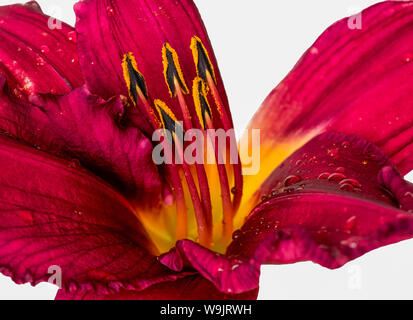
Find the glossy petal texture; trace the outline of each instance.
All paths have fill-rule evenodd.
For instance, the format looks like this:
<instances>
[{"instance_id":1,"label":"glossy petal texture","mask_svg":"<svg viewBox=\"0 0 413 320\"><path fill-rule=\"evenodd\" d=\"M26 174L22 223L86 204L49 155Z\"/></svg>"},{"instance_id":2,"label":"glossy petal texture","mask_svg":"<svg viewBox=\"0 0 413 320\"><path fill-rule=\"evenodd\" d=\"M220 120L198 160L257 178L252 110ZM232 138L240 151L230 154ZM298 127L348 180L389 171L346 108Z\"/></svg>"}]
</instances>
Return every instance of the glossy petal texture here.
<instances>
[{"instance_id":1,"label":"glossy petal texture","mask_svg":"<svg viewBox=\"0 0 413 320\"><path fill-rule=\"evenodd\" d=\"M225 294L216 289L212 284L201 276L197 275L193 275L173 282L165 282L154 285L145 290L139 291L133 291L121 290L119 293L107 295L101 295L83 291L72 294L68 293L63 290L59 291L56 298L58 300L70 300L74 299L81 300L255 300L258 294L258 289L238 295L231 295Z\"/></svg>"},{"instance_id":2,"label":"glossy petal texture","mask_svg":"<svg viewBox=\"0 0 413 320\"><path fill-rule=\"evenodd\" d=\"M100 98L90 94L84 87L76 89L68 95L60 97L49 95L38 97L31 97L32 104L27 104L13 96L6 85L0 94L0 129L8 134L49 153L71 160L75 167L78 162L111 183L129 197L155 203L159 197L161 185L157 169L152 160L152 144L137 128L123 128L118 124L125 111L120 98L104 101ZM144 199L143 194L149 195Z\"/></svg>"},{"instance_id":3,"label":"glossy petal texture","mask_svg":"<svg viewBox=\"0 0 413 320\"><path fill-rule=\"evenodd\" d=\"M378 145L395 163L403 175L413 169L413 161L411 155L413 151L413 137L411 103L413 96L413 1L386 1L364 10L361 15L362 29L354 29L356 18L342 20L329 27L304 55L292 71L275 89L266 100L251 122L250 127L261 129L262 147L262 170L259 177L253 178L261 184L285 157L278 156L283 153L287 156L316 135L328 131L335 131L358 135Z\"/></svg>"},{"instance_id":4,"label":"glossy petal texture","mask_svg":"<svg viewBox=\"0 0 413 320\"><path fill-rule=\"evenodd\" d=\"M262 188L263 201L250 215L243 227L234 233L234 241L227 250L227 254L244 260L261 253L266 254L265 263L274 263L279 264L310 260L329 268L336 268L376 248L413 237L412 192L412 185L404 181L385 154L375 146L359 137L336 133L326 133L315 138L295 153L273 172Z\"/></svg>"},{"instance_id":5,"label":"glossy petal texture","mask_svg":"<svg viewBox=\"0 0 413 320\"><path fill-rule=\"evenodd\" d=\"M83 80L78 62L76 44L76 35L73 28L43 14L38 4L33 1L23 5L0 6L0 40L1 44L0 51L0 74L5 75L10 86L18 96L25 97L38 93L48 93L63 94L83 84Z\"/></svg>"},{"instance_id":6,"label":"glossy petal texture","mask_svg":"<svg viewBox=\"0 0 413 320\"><path fill-rule=\"evenodd\" d=\"M192 82L196 75L196 70L190 46L192 37L197 36L202 40L213 63L217 78L219 92L228 106L224 88L208 36L198 11L192 0L132 0L128 1L116 0L87 0L78 3L75 7L77 18L76 30L79 34L78 38L79 58L84 77L90 91L106 98L120 94L128 97L128 91L123 76L121 64L123 55L128 52L132 52L136 58L139 70L146 79L150 97L163 100L181 120L182 116L177 100L172 100L163 74L162 51L163 44L167 42L176 50L187 86L192 86ZM192 116L196 116L192 100L189 96L186 100Z\"/></svg>"},{"instance_id":7,"label":"glossy petal texture","mask_svg":"<svg viewBox=\"0 0 413 320\"><path fill-rule=\"evenodd\" d=\"M152 247L127 200L102 181L92 176L81 168L73 168L70 162L60 160L30 147L26 147L3 135L0 139L0 165L2 169L0 179L0 271L18 283L30 282L32 284L48 280L55 272L55 266L60 267L64 288L73 293L80 288L105 293L110 289L119 290L123 287L142 289L154 283L166 280L177 279L175 275L159 264L151 253Z\"/></svg>"}]
</instances>

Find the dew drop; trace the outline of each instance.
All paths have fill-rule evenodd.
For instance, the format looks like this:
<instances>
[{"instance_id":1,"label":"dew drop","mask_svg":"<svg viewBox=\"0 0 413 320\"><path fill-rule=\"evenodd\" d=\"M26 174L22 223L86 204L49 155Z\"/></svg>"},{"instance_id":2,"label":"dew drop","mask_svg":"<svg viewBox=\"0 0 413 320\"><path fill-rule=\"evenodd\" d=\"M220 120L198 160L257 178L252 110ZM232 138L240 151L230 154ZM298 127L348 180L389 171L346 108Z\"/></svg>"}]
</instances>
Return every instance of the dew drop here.
<instances>
[{"instance_id":1,"label":"dew drop","mask_svg":"<svg viewBox=\"0 0 413 320\"><path fill-rule=\"evenodd\" d=\"M114 16L114 11L113 7L109 6L106 8L106 10L108 15L110 16Z\"/></svg>"},{"instance_id":2,"label":"dew drop","mask_svg":"<svg viewBox=\"0 0 413 320\"><path fill-rule=\"evenodd\" d=\"M337 157L339 153L339 150L337 149L332 149L328 150L328 155L331 157Z\"/></svg>"},{"instance_id":3,"label":"dew drop","mask_svg":"<svg viewBox=\"0 0 413 320\"><path fill-rule=\"evenodd\" d=\"M318 48L317 47L313 47L310 49L310 53L313 55L317 55L319 52Z\"/></svg>"},{"instance_id":4,"label":"dew drop","mask_svg":"<svg viewBox=\"0 0 413 320\"><path fill-rule=\"evenodd\" d=\"M231 189L231 193L233 194L237 194L238 191L236 187L234 187Z\"/></svg>"},{"instance_id":5,"label":"dew drop","mask_svg":"<svg viewBox=\"0 0 413 320\"><path fill-rule=\"evenodd\" d=\"M345 140L342 144L342 146L344 149L348 149L350 146L351 145L350 142L346 141Z\"/></svg>"},{"instance_id":6,"label":"dew drop","mask_svg":"<svg viewBox=\"0 0 413 320\"><path fill-rule=\"evenodd\" d=\"M353 185L349 184L341 184L340 187L341 190L346 191L354 191L355 189Z\"/></svg>"},{"instance_id":7,"label":"dew drop","mask_svg":"<svg viewBox=\"0 0 413 320\"><path fill-rule=\"evenodd\" d=\"M239 238L241 234L241 230L236 230L232 235L232 239L235 240Z\"/></svg>"},{"instance_id":8,"label":"dew drop","mask_svg":"<svg viewBox=\"0 0 413 320\"><path fill-rule=\"evenodd\" d=\"M327 180L331 174L332 173L327 172L323 172L325 173L321 173L318 177L318 180Z\"/></svg>"},{"instance_id":9,"label":"dew drop","mask_svg":"<svg viewBox=\"0 0 413 320\"><path fill-rule=\"evenodd\" d=\"M354 229L356 225L357 220L356 216L351 216L345 223L344 228L344 232L347 233L351 233Z\"/></svg>"},{"instance_id":10,"label":"dew drop","mask_svg":"<svg viewBox=\"0 0 413 320\"><path fill-rule=\"evenodd\" d=\"M358 180L354 179L345 179L341 181L340 184L349 184L356 188L361 188L362 186Z\"/></svg>"},{"instance_id":11,"label":"dew drop","mask_svg":"<svg viewBox=\"0 0 413 320\"><path fill-rule=\"evenodd\" d=\"M413 198L413 192L408 191L410 192L406 192L403 197L406 198L411 197L409 198Z\"/></svg>"},{"instance_id":12,"label":"dew drop","mask_svg":"<svg viewBox=\"0 0 413 320\"><path fill-rule=\"evenodd\" d=\"M37 63L35 64L38 66L44 66L45 64L45 62L43 58L41 57L37 57L36 60Z\"/></svg>"},{"instance_id":13,"label":"dew drop","mask_svg":"<svg viewBox=\"0 0 413 320\"><path fill-rule=\"evenodd\" d=\"M335 172L342 173L346 172L346 169L343 167L339 167L335 170L337 171Z\"/></svg>"},{"instance_id":14,"label":"dew drop","mask_svg":"<svg viewBox=\"0 0 413 320\"><path fill-rule=\"evenodd\" d=\"M329 182L330 181L332 181L339 182L347 178L346 177L344 174L340 173L334 173L332 174L328 177Z\"/></svg>"},{"instance_id":15,"label":"dew drop","mask_svg":"<svg viewBox=\"0 0 413 320\"><path fill-rule=\"evenodd\" d=\"M44 54L49 54L50 52L50 48L46 45L42 45L40 48L41 52Z\"/></svg>"},{"instance_id":16,"label":"dew drop","mask_svg":"<svg viewBox=\"0 0 413 320\"><path fill-rule=\"evenodd\" d=\"M403 62L406 64L410 63L411 61L412 63L413 58L413 54L411 53L406 53L403 57Z\"/></svg>"},{"instance_id":17,"label":"dew drop","mask_svg":"<svg viewBox=\"0 0 413 320\"><path fill-rule=\"evenodd\" d=\"M77 35L76 31L70 31L67 35L67 39L72 42L75 43L77 42Z\"/></svg>"},{"instance_id":18,"label":"dew drop","mask_svg":"<svg viewBox=\"0 0 413 320\"><path fill-rule=\"evenodd\" d=\"M284 186L287 187L299 182L302 181L301 177L300 177L296 175L290 175L292 176L288 176L284 181Z\"/></svg>"}]
</instances>

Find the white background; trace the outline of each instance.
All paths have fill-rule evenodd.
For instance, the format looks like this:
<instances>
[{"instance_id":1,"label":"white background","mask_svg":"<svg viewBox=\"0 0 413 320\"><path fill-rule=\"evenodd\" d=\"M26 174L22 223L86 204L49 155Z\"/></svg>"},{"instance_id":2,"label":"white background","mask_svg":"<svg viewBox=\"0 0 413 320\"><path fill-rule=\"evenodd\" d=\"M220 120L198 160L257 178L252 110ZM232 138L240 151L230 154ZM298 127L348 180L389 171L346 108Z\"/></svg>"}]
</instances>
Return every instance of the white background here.
<instances>
[{"instance_id":1,"label":"white background","mask_svg":"<svg viewBox=\"0 0 413 320\"><path fill-rule=\"evenodd\" d=\"M227 89L237 130L240 134L254 113L268 93L279 83L304 52L329 25L343 17L351 15L379 1L357 0L311 0L280 1L270 0L196 0L212 40ZM263 266L259 299L365 299L369 298L388 299L413 299L413 240L411 240L374 251L338 270L330 271L312 263L304 263L282 266ZM34 288L28 285L18 286L6 277L0 276L0 299L53 299L57 289L50 284L41 284ZM75 20L72 8L75 0L38 0L45 12L73 25ZM0 5L11 4L19 1L0 0Z\"/></svg>"}]
</instances>

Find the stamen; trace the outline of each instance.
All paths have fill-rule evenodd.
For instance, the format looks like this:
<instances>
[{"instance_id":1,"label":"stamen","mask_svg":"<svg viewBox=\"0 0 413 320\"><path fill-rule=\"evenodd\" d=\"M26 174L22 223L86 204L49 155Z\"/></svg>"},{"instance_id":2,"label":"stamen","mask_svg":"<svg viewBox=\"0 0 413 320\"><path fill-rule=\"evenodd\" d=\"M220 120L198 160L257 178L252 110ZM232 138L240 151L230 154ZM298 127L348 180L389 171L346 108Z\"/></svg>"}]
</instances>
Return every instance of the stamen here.
<instances>
[{"instance_id":1,"label":"stamen","mask_svg":"<svg viewBox=\"0 0 413 320\"><path fill-rule=\"evenodd\" d=\"M192 50L198 76L206 83L211 91L214 98L218 113L219 113L224 130L228 132L232 129L232 124L229 118L224 104L221 98L218 90L216 86L217 82L215 72L207 51L201 40L198 37L194 36L191 41L191 50ZM241 202L243 189L243 185L242 168L239 153L236 159L230 152L232 157L231 161L233 165L234 179L234 187L232 189L234 195L233 202L234 215L238 210ZM235 136L230 141L235 144Z\"/></svg>"},{"instance_id":2,"label":"stamen","mask_svg":"<svg viewBox=\"0 0 413 320\"><path fill-rule=\"evenodd\" d=\"M209 104L207 98L207 88L204 81L199 77L195 77L193 84L193 95L195 107L199 120L204 130L207 130L206 116L212 119L212 112Z\"/></svg>"},{"instance_id":3,"label":"stamen","mask_svg":"<svg viewBox=\"0 0 413 320\"><path fill-rule=\"evenodd\" d=\"M125 54L122 63L124 79L128 87L128 90L131 98L134 103L137 104L138 98L138 89L142 92L147 99L148 97L148 92L147 88L146 83L143 76L139 71L137 65L136 60L132 52L130 52Z\"/></svg>"},{"instance_id":4,"label":"stamen","mask_svg":"<svg viewBox=\"0 0 413 320\"><path fill-rule=\"evenodd\" d=\"M188 189L190 193L194 209L198 227L199 243L206 247L210 247L212 244L212 228L208 226L208 218L205 213L197 190L195 182L188 165L185 161L182 161L182 167L187 183ZM180 125L177 120L172 111L167 107L165 103L159 100L155 100L155 105L165 129L170 130L180 159L184 160L183 143L171 129L177 129Z\"/></svg>"},{"instance_id":5,"label":"stamen","mask_svg":"<svg viewBox=\"0 0 413 320\"><path fill-rule=\"evenodd\" d=\"M215 82L216 83L215 73L213 64L212 64L207 51L202 42L200 38L194 35L191 40L191 45L190 47L192 51L198 76L207 82L207 71L212 75Z\"/></svg>"},{"instance_id":6,"label":"stamen","mask_svg":"<svg viewBox=\"0 0 413 320\"><path fill-rule=\"evenodd\" d=\"M234 197L233 202L234 212L235 214L238 210L241 202L243 189L243 182L242 169L240 157L239 152L237 154L237 158L230 152L232 158L231 161L233 166L234 180L235 187L233 188L234 192ZM220 112L222 122L225 131L230 132L232 126L223 103L211 75L207 71L207 76L208 84L211 90L217 105L217 108ZM233 137L229 140L233 143L235 142L235 137Z\"/></svg>"},{"instance_id":7,"label":"stamen","mask_svg":"<svg viewBox=\"0 0 413 320\"><path fill-rule=\"evenodd\" d=\"M139 100L143 105L146 116L152 125L153 129L155 130L159 128L160 124L153 110L148 101L148 91L145 79L141 72L138 69L135 57L134 57L133 53L125 53L122 64L124 78L127 85L130 98L135 106L138 106Z\"/></svg>"},{"instance_id":8,"label":"stamen","mask_svg":"<svg viewBox=\"0 0 413 320\"><path fill-rule=\"evenodd\" d=\"M167 42L163 47L162 53L163 57L164 71L165 80L170 92L172 98L177 97L178 99L182 114L183 114L185 130L193 129L193 124L191 118L185 99L184 95L189 93L181 70L177 53ZM198 183L201 195L202 202L207 219L207 224L212 234L212 205L208 182L204 166L202 164L196 163L195 167L197 171Z\"/></svg>"},{"instance_id":9,"label":"stamen","mask_svg":"<svg viewBox=\"0 0 413 320\"><path fill-rule=\"evenodd\" d=\"M230 240L233 228L233 207L231 202L231 198L228 178L226 168L223 162L221 151L216 148L214 148L217 167L220 182L222 202L223 216L224 236L225 242ZM206 94L205 82L199 77L194 80L193 87L193 94L195 107L200 121L205 130L214 128L212 120L212 114ZM215 142L209 134L208 137L214 147L215 146Z\"/></svg>"},{"instance_id":10,"label":"stamen","mask_svg":"<svg viewBox=\"0 0 413 320\"><path fill-rule=\"evenodd\" d=\"M184 79L182 70L180 66L178 56L175 50L167 43L165 43L162 50L165 80L168 86L171 97L174 98L176 95L176 90L178 86L185 94L189 94L189 92Z\"/></svg>"},{"instance_id":11,"label":"stamen","mask_svg":"<svg viewBox=\"0 0 413 320\"><path fill-rule=\"evenodd\" d=\"M125 81L128 87L129 95L134 105L137 106L139 101L143 104L145 113L147 117L150 121L154 130L156 130L162 127L153 110L148 101L148 92L146 83L143 75L139 72L135 58L132 53L125 53L122 64ZM176 240L186 239L187 235L187 210L184 193L181 180L176 165L174 163L165 167L168 171L172 188L175 194L176 209L177 217ZM165 152L168 152L169 148L164 147ZM168 158L172 155L166 154ZM162 143L166 143L165 139Z\"/></svg>"}]
</instances>

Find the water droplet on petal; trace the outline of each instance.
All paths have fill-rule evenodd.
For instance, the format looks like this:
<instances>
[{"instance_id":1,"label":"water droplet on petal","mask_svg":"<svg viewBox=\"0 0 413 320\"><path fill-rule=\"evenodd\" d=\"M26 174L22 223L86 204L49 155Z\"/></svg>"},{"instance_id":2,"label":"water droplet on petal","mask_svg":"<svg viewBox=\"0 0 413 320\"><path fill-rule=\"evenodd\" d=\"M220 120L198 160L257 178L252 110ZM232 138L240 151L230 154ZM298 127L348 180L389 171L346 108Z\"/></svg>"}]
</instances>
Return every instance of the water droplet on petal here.
<instances>
[{"instance_id":1,"label":"water droplet on petal","mask_svg":"<svg viewBox=\"0 0 413 320\"><path fill-rule=\"evenodd\" d=\"M341 181L340 184L349 184L357 188L361 188L362 186L358 180L354 179L345 179Z\"/></svg>"},{"instance_id":2,"label":"water droplet on petal","mask_svg":"<svg viewBox=\"0 0 413 320\"><path fill-rule=\"evenodd\" d=\"M323 172L325 173L321 173L318 177L318 180L327 180L331 174L332 173L327 172Z\"/></svg>"},{"instance_id":3,"label":"water droplet on petal","mask_svg":"<svg viewBox=\"0 0 413 320\"><path fill-rule=\"evenodd\" d=\"M412 63L413 58L413 54L411 53L406 53L403 57L403 62L406 64L410 63L411 61Z\"/></svg>"},{"instance_id":4,"label":"water droplet on petal","mask_svg":"<svg viewBox=\"0 0 413 320\"><path fill-rule=\"evenodd\" d=\"M328 177L329 182L330 181L332 181L339 182L347 178L346 177L344 174L340 173L334 173L332 174Z\"/></svg>"},{"instance_id":5,"label":"water droplet on petal","mask_svg":"<svg viewBox=\"0 0 413 320\"><path fill-rule=\"evenodd\" d=\"M241 230L236 230L232 235L232 239L234 240L238 239L241 234Z\"/></svg>"},{"instance_id":6,"label":"water droplet on petal","mask_svg":"<svg viewBox=\"0 0 413 320\"><path fill-rule=\"evenodd\" d=\"M232 270L234 270L238 268L239 268L239 266L241 265L237 264L233 266L232 265Z\"/></svg>"},{"instance_id":7,"label":"water droplet on petal","mask_svg":"<svg viewBox=\"0 0 413 320\"><path fill-rule=\"evenodd\" d=\"M340 187L341 190L348 191L354 191L355 189L353 185L349 184L341 184Z\"/></svg>"},{"instance_id":8,"label":"water droplet on petal","mask_svg":"<svg viewBox=\"0 0 413 320\"><path fill-rule=\"evenodd\" d=\"M106 10L108 15L110 16L114 16L114 11L113 7L109 6L106 8Z\"/></svg>"},{"instance_id":9,"label":"water droplet on petal","mask_svg":"<svg viewBox=\"0 0 413 320\"><path fill-rule=\"evenodd\" d=\"M336 170L336 172L341 173L343 173L347 170L343 167L338 167Z\"/></svg>"},{"instance_id":10,"label":"water droplet on petal","mask_svg":"<svg viewBox=\"0 0 413 320\"><path fill-rule=\"evenodd\" d=\"M43 58L41 57L37 57L36 60L37 63L35 64L38 66L44 66L45 64L45 62Z\"/></svg>"},{"instance_id":11,"label":"water droplet on petal","mask_svg":"<svg viewBox=\"0 0 413 320\"><path fill-rule=\"evenodd\" d=\"M337 157L339 153L339 150L337 149L329 149L328 151L328 155L331 157Z\"/></svg>"},{"instance_id":12,"label":"water droplet on petal","mask_svg":"<svg viewBox=\"0 0 413 320\"><path fill-rule=\"evenodd\" d=\"M344 232L347 233L351 233L354 229L356 225L357 220L356 216L351 216L345 223L344 228Z\"/></svg>"},{"instance_id":13,"label":"water droplet on petal","mask_svg":"<svg viewBox=\"0 0 413 320\"><path fill-rule=\"evenodd\" d=\"M77 42L77 35L76 31L70 31L67 35L67 39L72 42L75 43Z\"/></svg>"},{"instance_id":14,"label":"water droplet on petal","mask_svg":"<svg viewBox=\"0 0 413 320\"><path fill-rule=\"evenodd\" d=\"M346 141L345 140L342 144L342 146L344 149L348 149L350 146L351 145L350 142Z\"/></svg>"},{"instance_id":15,"label":"water droplet on petal","mask_svg":"<svg viewBox=\"0 0 413 320\"><path fill-rule=\"evenodd\" d=\"M42 45L40 48L41 52L44 54L49 54L50 52L50 48L46 45Z\"/></svg>"},{"instance_id":16,"label":"water droplet on petal","mask_svg":"<svg viewBox=\"0 0 413 320\"><path fill-rule=\"evenodd\" d=\"M237 194L238 191L236 187L234 187L231 189L231 193L233 194Z\"/></svg>"},{"instance_id":17,"label":"water droplet on petal","mask_svg":"<svg viewBox=\"0 0 413 320\"><path fill-rule=\"evenodd\" d=\"M411 197L409 198L413 198L413 192L406 192L403 197L406 198Z\"/></svg>"},{"instance_id":18,"label":"water droplet on petal","mask_svg":"<svg viewBox=\"0 0 413 320\"><path fill-rule=\"evenodd\" d=\"M284 186L287 187L299 182L302 181L301 177L300 177L296 175L291 175L286 178L284 182Z\"/></svg>"},{"instance_id":19,"label":"water droplet on petal","mask_svg":"<svg viewBox=\"0 0 413 320\"><path fill-rule=\"evenodd\" d=\"M319 52L318 48L317 47L313 47L310 49L310 53L313 55L317 55Z\"/></svg>"}]
</instances>

